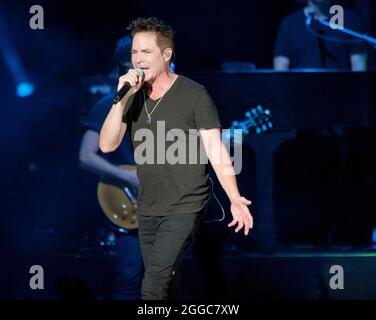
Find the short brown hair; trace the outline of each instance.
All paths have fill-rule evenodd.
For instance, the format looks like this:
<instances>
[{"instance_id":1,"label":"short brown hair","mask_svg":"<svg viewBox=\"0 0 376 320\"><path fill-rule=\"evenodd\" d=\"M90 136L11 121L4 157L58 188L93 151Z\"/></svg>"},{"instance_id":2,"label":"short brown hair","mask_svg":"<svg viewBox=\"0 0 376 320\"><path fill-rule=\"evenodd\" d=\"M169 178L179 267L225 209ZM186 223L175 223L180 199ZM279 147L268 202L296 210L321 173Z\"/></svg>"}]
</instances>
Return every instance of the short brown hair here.
<instances>
[{"instance_id":1,"label":"short brown hair","mask_svg":"<svg viewBox=\"0 0 376 320\"><path fill-rule=\"evenodd\" d=\"M145 32L153 32L156 34L156 38L157 46L162 50L169 48L174 49L174 39L175 33L170 26L166 24L162 21L154 17L149 17L147 18L138 18L130 23L127 29L131 32L133 38L136 33Z\"/></svg>"}]
</instances>

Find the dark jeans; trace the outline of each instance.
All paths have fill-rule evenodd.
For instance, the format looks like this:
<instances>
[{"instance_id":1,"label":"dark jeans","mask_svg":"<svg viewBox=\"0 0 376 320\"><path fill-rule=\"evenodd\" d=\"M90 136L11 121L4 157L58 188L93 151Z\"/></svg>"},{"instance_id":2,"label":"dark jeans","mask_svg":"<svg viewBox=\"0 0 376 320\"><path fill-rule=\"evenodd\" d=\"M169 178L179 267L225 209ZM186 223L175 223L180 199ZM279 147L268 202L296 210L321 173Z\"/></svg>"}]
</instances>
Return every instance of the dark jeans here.
<instances>
[{"instance_id":1,"label":"dark jeans","mask_svg":"<svg viewBox=\"0 0 376 320\"><path fill-rule=\"evenodd\" d=\"M203 216L203 212L198 213L176 214L165 216L153 216L139 215L139 236L145 268L145 273L141 291L143 300L155 300L178 299L178 270L186 250L191 243L195 232Z\"/></svg>"},{"instance_id":2,"label":"dark jeans","mask_svg":"<svg viewBox=\"0 0 376 320\"><path fill-rule=\"evenodd\" d=\"M116 241L117 243L116 274L115 283L115 291L114 289L113 299L118 300L141 300L141 286L144 270L140 246L138 237L137 230L131 230L126 233L118 233Z\"/></svg>"}]
</instances>

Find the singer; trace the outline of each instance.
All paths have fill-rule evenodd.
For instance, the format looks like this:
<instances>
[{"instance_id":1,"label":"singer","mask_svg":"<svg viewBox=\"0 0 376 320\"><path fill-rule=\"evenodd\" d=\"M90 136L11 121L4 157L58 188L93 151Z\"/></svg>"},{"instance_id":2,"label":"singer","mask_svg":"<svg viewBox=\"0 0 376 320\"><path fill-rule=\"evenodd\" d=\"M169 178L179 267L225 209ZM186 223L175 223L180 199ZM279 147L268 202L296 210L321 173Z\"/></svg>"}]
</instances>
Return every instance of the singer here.
<instances>
[{"instance_id":1,"label":"singer","mask_svg":"<svg viewBox=\"0 0 376 320\"><path fill-rule=\"evenodd\" d=\"M202 86L182 75L170 72L171 59L174 53L174 31L167 25L155 18L138 18L129 25L132 36L132 63L134 68L125 75L119 78L118 92L125 86L129 87L121 100L113 104L100 131L100 149L106 153L116 150L127 131L130 134L134 150L141 143L135 136L139 130L147 129L157 136L157 122L164 121L166 129L179 128L189 136L189 129L197 129L202 140L206 154L219 180L231 203L232 220L228 226L236 226L235 233L243 229L245 236L253 226L253 219L248 207L252 202L240 195L230 157L221 140L221 125L216 108L206 89ZM145 273L142 285L142 299L150 300L178 299L176 285L177 273L184 254L191 243L196 230L206 210L209 192L207 163L185 164L166 164L137 164L137 174L140 182L137 203L139 222L139 237L145 268ZM154 139L155 144L149 146L156 155L158 148L158 139ZM137 73L135 69L142 69L142 76ZM219 156L221 161L211 161ZM163 150L169 149L163 146Z\"/></svg>"}]
</instances>

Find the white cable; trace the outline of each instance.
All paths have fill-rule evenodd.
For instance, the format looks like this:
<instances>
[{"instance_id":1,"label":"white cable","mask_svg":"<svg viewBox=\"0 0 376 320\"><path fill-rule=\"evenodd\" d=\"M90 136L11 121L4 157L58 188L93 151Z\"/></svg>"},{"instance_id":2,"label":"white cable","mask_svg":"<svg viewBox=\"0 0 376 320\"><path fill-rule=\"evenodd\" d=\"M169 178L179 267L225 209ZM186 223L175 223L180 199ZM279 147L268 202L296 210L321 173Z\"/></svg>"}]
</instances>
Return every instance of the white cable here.
<instances>
[{"instance_id":1,"label":"white cable","mask_svg":"<svg viewBox=\"0 0 376 320\"><path fill-rule=\"evenodd\" d=\"M223 207L220 202L216 196L214 192L213 183L213 181L211 177L209 177L209 179L211 183L211 191L213 196L218 203L222 211L222 217L219 219L215 219L202 221L205 223L218 222L219 222L223 221L225 217L225 212L223 208Z\"/></svg>"}]
</instances>

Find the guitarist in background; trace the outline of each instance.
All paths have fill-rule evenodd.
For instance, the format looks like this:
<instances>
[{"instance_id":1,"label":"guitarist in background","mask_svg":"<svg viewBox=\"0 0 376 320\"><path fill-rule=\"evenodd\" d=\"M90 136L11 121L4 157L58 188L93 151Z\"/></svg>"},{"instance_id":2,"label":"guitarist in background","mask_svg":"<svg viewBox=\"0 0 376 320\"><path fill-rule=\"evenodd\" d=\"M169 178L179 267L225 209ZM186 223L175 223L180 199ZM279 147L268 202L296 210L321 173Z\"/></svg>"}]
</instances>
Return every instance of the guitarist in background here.
<instances>
[{"instance_id":1,"label":"guitarist in background","mask_svg":"<svg viewBox=\"0 0 376 320\"><path fill-rule=\"evenodd\" d=\"M129 139L124 139L117 152L105 155L99 151L99 133L103 123L112 105L112 101L115 91L102 98L94 104L87 118L85 119L84 124L87 129L83 136L79 153L79 160L82 167L99 175L120 181L124 181L137 188L138 186L138 179L135 173L128 172L118 167L121 164L134 164L133 153L132 147ZM113 295L113 299L118 300L141 300L140 292L143 274L143 265L137 229L133 229L116 233L116 243L117 253L115 289ZM115 56L116 74L120 76L128 71L130 64L130 53L131 39L128 35L118 41L115 51Z\"/></svg>"}]
</instances>

